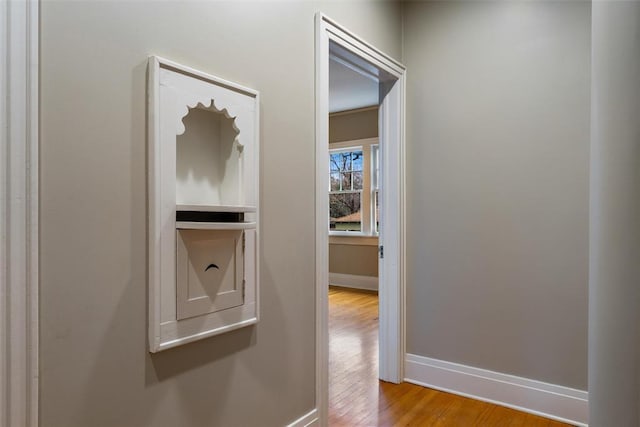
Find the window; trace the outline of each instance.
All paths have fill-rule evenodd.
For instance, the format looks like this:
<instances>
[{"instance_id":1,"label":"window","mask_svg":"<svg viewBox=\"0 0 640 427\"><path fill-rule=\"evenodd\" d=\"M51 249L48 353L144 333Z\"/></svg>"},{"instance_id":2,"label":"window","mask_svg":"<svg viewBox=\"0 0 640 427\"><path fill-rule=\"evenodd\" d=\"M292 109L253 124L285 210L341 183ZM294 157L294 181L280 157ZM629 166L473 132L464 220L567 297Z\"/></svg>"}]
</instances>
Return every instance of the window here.
<instances>
[{"instance_id":1,"label":"window","mask_svg":"<svg viewBox=\"0 0 640 427\"><path fill-rule=\"evenodd\" d=\"M330 176L329 199L330 235L359 235L370 236L377 235L378 229L378 216L375 208L378 197L378 152L377 138L336 144L332 144L329 155Z\"/></svg>"},{"instance_id":2,"label":"window","mask_svg":"<svg viewBox=\"0 0 640 427\"><path fill-rule=\"evenodd\" d=\"M379 232L379 162L379 145L371 145L371 169L372 167L371 183L372 217L373 231L376 236Z\"/></svg>"},{"instance_id":3,"label":"window","mask_svg":"<svg viewBox=\"0 0 640 427\"><path fill-rule=\"evenodd\" d=\"M335 231L358 232L362 231L362 215L361 211L363 183L363 152L361 148L354 148L343 150L330 150L330 219L331 229Z\"/></svg>"}]
</instances>

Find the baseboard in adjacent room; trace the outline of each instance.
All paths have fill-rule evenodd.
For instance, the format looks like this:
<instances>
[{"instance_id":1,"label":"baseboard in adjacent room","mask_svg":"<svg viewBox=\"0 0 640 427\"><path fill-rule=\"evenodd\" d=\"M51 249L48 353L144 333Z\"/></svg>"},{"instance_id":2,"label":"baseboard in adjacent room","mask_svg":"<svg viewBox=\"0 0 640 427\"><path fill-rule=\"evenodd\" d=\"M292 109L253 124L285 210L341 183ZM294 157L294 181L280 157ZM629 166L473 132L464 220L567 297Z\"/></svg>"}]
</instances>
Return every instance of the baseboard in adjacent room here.
<instances>
[{"instance_id":1,"label":"baseboard in adjacent room","mask_svg":"<svg viewBox=\"0 0 640 427\"><path fill-rule=\"evenodd\" d=\"M353 275L349 274L333 273L329 272L329 281L330 285L351 288L378 291L378 277L372 276Z\"/></svg>"},{"instance_id":2,"label":"baseboard in adjacent room","mask_svg":"<svg viewBox=\"0 0 640 427\"><path fill-rule=\"evenodd\" d=\"M319 425L318 410L315 408L309 412L298 419L287 425L287 427L313 427Z\"/></svg>"},{"instance_id":3,"label":"baseboard in adjacent room","mask_svg":"<svg viewBox=\"0 0 640 427\"><path fill-rule=\"evenodd\" d=\"M405 381L416 384L508 407L579 426L588 426L588 392L491 371L411 354L406 354Z\"/></svg>"}]
</instances>

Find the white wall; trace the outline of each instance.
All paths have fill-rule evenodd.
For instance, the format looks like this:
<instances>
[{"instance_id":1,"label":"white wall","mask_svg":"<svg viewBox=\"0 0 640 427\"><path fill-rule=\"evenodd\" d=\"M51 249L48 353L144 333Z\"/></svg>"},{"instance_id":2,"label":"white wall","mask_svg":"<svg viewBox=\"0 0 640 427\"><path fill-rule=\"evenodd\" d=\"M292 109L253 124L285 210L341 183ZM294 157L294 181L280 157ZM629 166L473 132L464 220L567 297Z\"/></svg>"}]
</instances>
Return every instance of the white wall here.
<instances>
[{"instance_id":1,"label":"white wall","mask_svg":"<svg viewBox=\"0 0 640 427\"><path fill-rule=\"evenodd\" d=\"M41 426L88 426L284 426L315 406L314 147L314 13L320 9L394 56L400 56L400 6L393 2L153 2L126 1L64 2L43 1L41 11L41 388ZM258 325L153 355L147 353L146 180L146 60L154 53L261 91L262 200L261 281L261 319Z\"/></svg>"},{"instance_id":2,"label":"white wall","mask_svg":"<svg viewBox=\"0 0 640 427\"><path fill-rule=\"evenodd\" d=\"M590 83L590 4L586 2L409 2L404 5L404 62L408 69L407 93L408 277L407 352L583 390L587 389L588 208Z\"/></svg>"},{"instance_id":3,"label":"white wall","mask_svg":"<svg viewBox=\"0 0 640 427\"><path fill-rule=\"evenodd\" d=\"M613 2L595 1L593 5L593 55L591 169L590 278L589 390L590 394L590 426L640 426L640 154L640 2Z\"/></svg>"}]
</instances>

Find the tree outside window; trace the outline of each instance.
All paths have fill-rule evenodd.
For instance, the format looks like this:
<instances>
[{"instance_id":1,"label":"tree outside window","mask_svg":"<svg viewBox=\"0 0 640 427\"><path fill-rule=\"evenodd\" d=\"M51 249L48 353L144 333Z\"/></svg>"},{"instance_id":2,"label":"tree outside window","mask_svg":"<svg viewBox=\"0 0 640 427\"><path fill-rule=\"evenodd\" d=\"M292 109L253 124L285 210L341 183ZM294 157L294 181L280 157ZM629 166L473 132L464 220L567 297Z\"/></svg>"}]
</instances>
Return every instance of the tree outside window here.
<instances>
[{"instance_id":1,"label":"tree outside window","mask_svg":"<svg viewBox=\"0 0 640 427\"><path fill-rule=\"evenodd\" d=\"M331 230L338 231L347 231L358 232L362 231L362 214L361 210L363 183L363 150L333 150L330 154L330 218Z\"/></svg>"},{"instance_id":2,"label":"tree outside window","mask_svg":"<svg viewBox=\"0 0 640 427\"><path fill-rule=\"evenodd\" d=\"M358 140L363 146L349 146L344 143L340 143L341 148L331 149L329 155L330 177L329 200L330 231L334 234L348 233L369 236L378 235L378 219L377 208L379 187L378 182L379 161L378 146L375 140Z\"/></svg>"}]
</instances>

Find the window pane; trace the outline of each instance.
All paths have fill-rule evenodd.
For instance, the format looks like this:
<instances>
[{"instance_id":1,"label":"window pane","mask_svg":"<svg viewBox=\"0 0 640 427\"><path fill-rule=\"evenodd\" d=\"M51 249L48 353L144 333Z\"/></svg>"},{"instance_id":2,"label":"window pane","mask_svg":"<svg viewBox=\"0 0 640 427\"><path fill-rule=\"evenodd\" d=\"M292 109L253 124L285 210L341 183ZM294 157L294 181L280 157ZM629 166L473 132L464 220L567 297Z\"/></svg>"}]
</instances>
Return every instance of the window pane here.
<instances>
[{"instance_id":1,"label":"window pane","mask_svg":"<svg viewBox=\"0 0 640 427\"><path fill-rule=\"evenodd\" d=\"M351 192L353 193L330 194L330 229L333 231L362 231L361 205L361 192Z\"/></svg>"},{"instance_id":2,"label":"window pane","mask_svg":"<svg viewBox=\"0 0 640 427\"><path fill-rule=\"evenodd\" d=\"M330 156L330 219L330 229L334 231L351 231L362 232L361 193L363 186L363 172L364 152L360 146L352 149L331 151ZM367 207L367 215L370 215L369 211L370 207Z\"/></svg>"},{"instance_id":3,"label":"window pane","mask_svg":"<svg viewBox=\"0 0 640 427\"><path fill-rule=\"evenodd\" d=\"M343 172L341 175L342 186L341 186L340 190L344 191L348 191L353 190L351 183L352 177L352 173L350 172Z\"/></svg>"},{"instance_id":4,"label":"window pane","mask_svg":"<svg viewBox=\"0 0 640 427\"><path fill-rule=\"evenodd\" d=\"M361 171L356 171L358 172L353 172L352 176L353 184L353 190L362 190L363 188L363 172Z\"/></svg>"},{"instance_id":5,"label":"window pane","mask_svg":"<svg viewBox=\"0 0 640 427\"><path fill-rule=\"evenodd\" d=\"M341 153L331 153L330 156L330 169L332 172L335 171L339 171L342 169L340 169L342 164L341 157L342 159Z\"/></svg>"},{"instance_id":6,"label":"window pane","mask_svg":"<svg viewBox=\"0 0 640 427\"><path fill-rule=\"evenodd\" d=\"M355 151L351 153L352 157L352 170L357 171L362 171L363 169L363 151Z\"/></svg>"},{"instance_id":7,"label":"window pane","mask_svg":"<svg viewBox=\"0 0 640 427\"><path fill-rule=\"evenodd\" d=\"M346 153L342 153L343 159L343 170L351 170L352 168L352 153L350 152L344 152Z\"/></svg>"},{"instance_id":8,"label":"window pane","mask_svg":"<svg viewBox=\"0 0 640 427\"><path fill-rule=\"evenodd\" d=\"M338 172L331 172L330 177L330 191L339 191L340 189L340 173Z\"/></svg>"},{"instance_id":9,"label":"window pane","mask_svg":"<svg viewBox=\"0 0 640 427\"><path fill-rule=\"evenodd\" d=\"M332 163L335 163L336 170L341 171L346 171L351 170L351 152L347 151L348 152L338 152L332 154Z\"/></svg>"},{"instance_id":10,"label":"window pane","mask_svg":"<svg viewBox=\"0 0 640 427\"><path fill-rule=\"evenodd\" d=\"M363 150L357 150L355 151L337 151L339 152L332 151L330 154L330 171L341 171L362 170L363 166Z\"/></svg>"}]
</instances>

